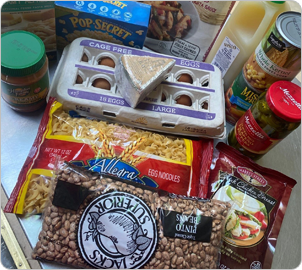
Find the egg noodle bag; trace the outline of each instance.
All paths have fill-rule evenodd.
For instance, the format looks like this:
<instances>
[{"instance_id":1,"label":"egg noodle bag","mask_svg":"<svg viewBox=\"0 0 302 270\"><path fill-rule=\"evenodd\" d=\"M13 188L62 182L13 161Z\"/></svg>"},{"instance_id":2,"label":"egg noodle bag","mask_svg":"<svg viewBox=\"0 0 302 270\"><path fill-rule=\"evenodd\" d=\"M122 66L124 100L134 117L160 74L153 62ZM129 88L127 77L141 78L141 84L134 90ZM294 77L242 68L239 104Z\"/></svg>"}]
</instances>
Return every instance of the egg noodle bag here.
<instances>
[{"instance_id":1,"label":"egg noodle bag","mask_svg":"<svg viewBox=\"0 0 302 270\"><path fill-rule=\"evenodd\" d=\"M162 190L112 176L105 175L66 162L56 170L53 186L43 216L42 228L32 254L32 259L51 261L79 268L151 269L187 268L206 269L214 269L218 266L223 227L231 205L217 200L202 199L172 194Z\"/></svg>"},{"instance_id":2,"label":"egg noodle bag","mask_svg":"<svg viewBox=\"0 0 302 270\"><path fill-rule=\"evenodd\" d=\"M278 236L289 200L292 189L295 185L296 181L277 171L260 166L233 148L223 143L219 143L214 151L209 182L209 186L208 197L230 203L232 207L226 219L221 254L220 268L242 269L257 268L271 268L272 261Z\"/></svg>"},{"instance_id":3,"label":"egg noodle bag","mask_svg":"<svg viewBox=\"0 0 302 270\"><path fill-rule=\"evenodd\" d=\"M47 106L39 127L38 133L29 154L19 175L18 180L4 211L20 214L25 213L41 213L47 199L47 195L51 187L52 172L57 157L88 169L94 166L97 171L154 187L158 187L169 192L182 195L203 197L207 196L208 179L213 150L213 140L204 139L200 140L191 140L178 137L167 136L148 131L130 128L122 125L82 117L73 111L65 112L61 104L51 97Z\"/></svg>"}]
</instances>

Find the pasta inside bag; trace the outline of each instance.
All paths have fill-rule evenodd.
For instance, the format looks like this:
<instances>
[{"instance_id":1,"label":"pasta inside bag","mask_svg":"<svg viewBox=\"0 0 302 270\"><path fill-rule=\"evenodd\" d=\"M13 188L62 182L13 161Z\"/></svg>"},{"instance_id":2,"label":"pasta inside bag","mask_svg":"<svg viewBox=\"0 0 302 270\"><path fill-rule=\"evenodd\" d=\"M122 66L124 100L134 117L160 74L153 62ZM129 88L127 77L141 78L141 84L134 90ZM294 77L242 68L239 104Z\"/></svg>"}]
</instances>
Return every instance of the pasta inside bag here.
<instances>
[{"instance_id":1,"label":"pasta inside bag","mask_svg":"<svg viewBox=\"0 0 302 270\"><path fill-rule=\"evenodd\" d=\"M118 124L80 116L75 111L65 111L61 103L57 102L54 98L50 98L39 128L37 136L29 155L19 175L18 181L4 210L22 215L26 209L35 209L33 213L41 213L47 193L45 188L36 189L31 183L35 178L40 176L44 179L52 177L57 157L61 160L69 161L76 165L110 175L153 187L157 187L172 193L189 196L207 197L208 179L213 151L213 140L209 139L194 140L137 129ZM26 196L30 198L34 192L42 204L35 205L25 200Z\"/></svg>"},{"instance_id":2,"label":"pasta inside bag","mask_svg":"<svg viewBox=\"0 0 302 270\"><path fill-rule=\"evenodd\" d=\"M57 172L48 205L45 209L42 228L38 241L32 253L34 259L53 261L79 268L111 268L130 269L143 268L147 269L186 268L193 268L212 269L217 268L224 224L231 204L215 200L207 200L177 195L155 188L115 177L104 175L66 163Z\"/></svg>"},{"instance_id":3,"label":"pasta inside bag","mask_svg":"<svg viewBox=\"0 0 302 270\"><path fill-rule=\"evenodd\" d=\"M45 207L51 187L52 181L51 183L51 178L40 175L33 175L29 181L28 190L25 197L24 204L25 205L23 211L24 214L29 215L41 213Z\"/></svg>"}]
</instances>

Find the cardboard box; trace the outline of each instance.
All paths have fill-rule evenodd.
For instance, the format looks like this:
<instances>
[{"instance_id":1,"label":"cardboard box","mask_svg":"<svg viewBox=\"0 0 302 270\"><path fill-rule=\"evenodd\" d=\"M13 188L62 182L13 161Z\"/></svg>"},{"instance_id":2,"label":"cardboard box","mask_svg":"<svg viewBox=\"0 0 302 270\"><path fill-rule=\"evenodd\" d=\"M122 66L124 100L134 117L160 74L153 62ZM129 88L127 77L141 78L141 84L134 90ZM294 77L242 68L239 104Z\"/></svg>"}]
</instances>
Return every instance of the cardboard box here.
<instances>
[{"instance_id":1,"label":"cardboard box","mask_svg":"<svg viewBox=\"0 0 302 270\"><path fill-rule=\"evenodd\" d=\"M126 124L130 126L160 132L177 135L223 139L226 135L225 116L223 83L220 70L213 65L196 61L188 60L123 46L87 38L78 38L65 48L53 78L47 100L51 97L56 97L59 102L63 104L64 109L77 111L81 115L104 118L110 121ZM130 107L119 91L116 81L115 75L118 59L125 54L143 56L168 58L176 60L168 78L156 87L135 109ZM115 63L115 67L110 67L99 63L104 58L110 58ZM193 104L176 103L179 97L188 97ZM181 82L179 78L187 74L193 79L192 83ZM96 85L96 81L106 82L104 86ZM84 60L83 55L87 56Z\"/></svg>"},{"instance_id":2,"label":"cardboard box","mask_svg":"<svg viewBox=\"0 0 302 270\"><path fill-rule=\"evenodd\" d=\"M59 49L63 49L66 45L70 44L73 40L79 37L87 37L100 40L141 49L143 47L147 32L151 10L150 6L145 4L129 1L96 1L92 2L78 1L55 1L56 19L56 26L57 44Z\"/></svg>"},{"instance_id":3,"label":"cardboard box","mask_svg":"<svg viewBox=\"0 0 302 270\"><path fill-rule=\"evenodd\" d=\"M205 61L207 56L219 33L223 26L226 19L235 3L235 1L145 1L153 6L150 24L145 44L146 47L156 52L197 61Z\"/></svg>"},{"instance_id":4,"label":"cardboard box","mask_svg":"<svg viewBox=\"0 0 302 270\"><path fill-rule=\"evenodd\" d=\"M9 31L18 30L22 30L30 32L35 34L41 38L44 43L47 55L49 60L56 60L56 46L55 23L55 18L54 1L10 1L3 4L1 11L1 32L2 34Z\"/></svg>"}]
</instances>

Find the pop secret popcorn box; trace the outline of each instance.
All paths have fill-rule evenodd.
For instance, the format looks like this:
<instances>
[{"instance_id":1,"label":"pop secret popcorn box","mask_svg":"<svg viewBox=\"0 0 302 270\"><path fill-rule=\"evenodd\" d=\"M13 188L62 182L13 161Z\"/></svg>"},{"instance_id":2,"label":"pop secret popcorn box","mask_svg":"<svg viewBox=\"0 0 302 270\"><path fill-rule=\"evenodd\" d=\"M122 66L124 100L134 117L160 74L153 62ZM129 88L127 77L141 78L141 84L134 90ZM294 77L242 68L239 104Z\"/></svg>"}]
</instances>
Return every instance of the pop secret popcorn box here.
<instances>
[{"instance_id":1,"label":"pop secret popcorn box","mask_svg":"<svg viewBox=\"0 0 302 270\"><path fill-rule=\"evenodd\" d=\"M131 1L96 1L92 2L86 1L55 1L56 21L56 26L57 44L59 49L63 49L67 45L75 39L79 37L87 37L137 48L142 48L146 37L149 22L151 7L148 5Z\"/></svg>"}]
</instances>

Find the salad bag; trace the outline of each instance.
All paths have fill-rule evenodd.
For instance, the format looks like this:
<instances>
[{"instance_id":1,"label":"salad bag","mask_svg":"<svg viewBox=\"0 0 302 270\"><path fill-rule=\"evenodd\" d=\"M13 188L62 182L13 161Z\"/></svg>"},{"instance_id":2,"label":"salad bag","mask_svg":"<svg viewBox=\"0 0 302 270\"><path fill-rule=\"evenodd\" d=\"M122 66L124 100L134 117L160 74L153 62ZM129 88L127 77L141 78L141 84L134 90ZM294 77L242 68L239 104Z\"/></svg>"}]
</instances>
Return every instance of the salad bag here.
<instances>
[{"instance_id":1,"label":"salad bag","mask_svg":"<svg viewBox=\"0 0 302 270\"><path fill-rule=\"evenodd\" d=\"M35 141L19 175L18 180L6 206L4 211L20 214L34 214L43 212L51 184L51 179L57 156L62 160L68 161L88 169L93 167L99 172L114 175L129 180L161 189L181 195L207 197L208 180L213 150L213 139L192 140L133 128L118 124L105 122L92 118L82 117L73 111L65 111L61 103L57 102L54 98L50 98L41 121Z\"/></svg>"},{"instance_id":2,"label":"salad bag","mask_svg":"<svg viewBox=\"0 0 302 270\"><path fill-rule=\"evenodd\" d=\"M278 236L285 213L292 189L295 185L296 181L277 171L260 166L233 148L223 143L219 143L214 151L209 182L210 185L208 194L209 198L215 199L230 203L232 207L226 219L221 254L220 268L242 269L251 268L271 268L272 261Z\"/></svg>"},{"instance_id":3,"label":"salad bag","mask_svg":"<svg viewBox=\"0 0 302 270\"><path fill-rule=\"evenodd\" d=\"M231 204L214 200L208 200L193 198L172 194L165 191L115 177L100 174L66 162L56 173L53 188L43 215L43 224L38 241L31 256L35 259L53 261L79 268L116 268L123 269L138 268L155 269L178 268L217 268L219 260L220 249L224 222Z\"/></svg>"}]
</instances>

